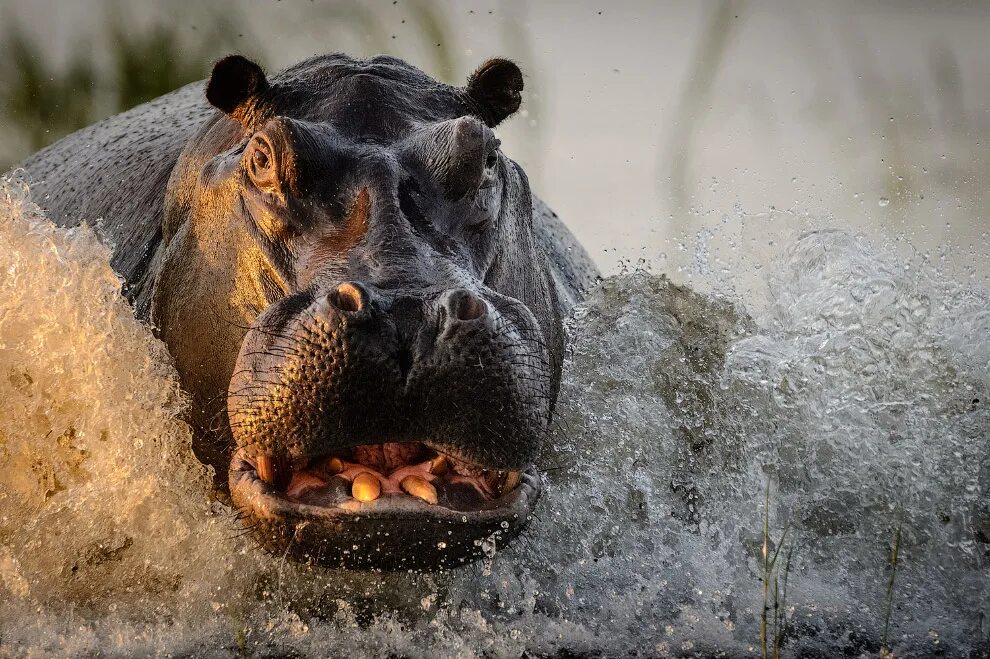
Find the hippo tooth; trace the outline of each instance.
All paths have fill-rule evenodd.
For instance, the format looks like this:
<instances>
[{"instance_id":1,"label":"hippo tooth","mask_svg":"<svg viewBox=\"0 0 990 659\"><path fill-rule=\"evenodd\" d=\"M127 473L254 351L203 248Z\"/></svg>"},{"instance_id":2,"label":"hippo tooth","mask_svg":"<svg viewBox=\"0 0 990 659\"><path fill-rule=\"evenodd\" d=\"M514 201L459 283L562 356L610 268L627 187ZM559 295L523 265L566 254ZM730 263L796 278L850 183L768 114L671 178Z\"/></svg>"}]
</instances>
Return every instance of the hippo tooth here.
<instances>
[{"instance_id":1,"label":"hippo tooth","mask_svg":"<svg viewBox=\"0 0 990 659\"><path fill-rule=\"evenodd\" d=\"M332 473L335 474L342 472L344 469L344 465L342 460L338 457L331 457L326 464L327 469Z\"/></svg>"},{"instance_id":2,"label":"hippo tooth","mask_svg":"<svg viewBox=\"0 0 990 659\"><path fill-rule=\"evenodd\" d=\"M504 492L508 492L516 488L521 481L521 473L518 471L512 471L507 474L502 490Z\"/></svg>"},{"instance_id":3,"label":"hippo tooth","mask_svg":"<svg viewBox=\"0 0 990 659\"><path fill-rule=\"evenodd\" d=\"M256 470L259 477L262 481L271 485L275 483L275 466L272 457L266 454L262 454L257 457L257 466Z\"/></svg>"},{"instance_id":4,"label":"hippo tooth","mask_svg":"<svg viewBox=\"0 0 990 659\"><path fill-rule=\"evenodd\" d=\"M433 485L423 478L415 475L411 475L406 477L401 481L400 485L403 490L409 494L423 500L432 505L437 504L438 500L437 492Z\"/></svg>"},{"instance_id":5,"label":"hippo tooth","mask_svg":"<svg viewBox=\"0 0 990 659\"><path fill-rule=\"evenodd\" d=\"M449 466L449 463L445 455L438 455L430 461L430 465L429 470L431 474L438 475L446 472Z\"/></svg>"},{"instance_id":6,"label":"hippo tooth","mask_svg":"<svg viewBox=\"0 0 990 659\"><path fill-rule=\"evenodd\" d=\"M368 472L362 472L355 477L352 483L352 496L359 501L364 502L370 502L375 500L381 495L381 485L379 481L375 476Z\"/></svg>"}]
</instances>

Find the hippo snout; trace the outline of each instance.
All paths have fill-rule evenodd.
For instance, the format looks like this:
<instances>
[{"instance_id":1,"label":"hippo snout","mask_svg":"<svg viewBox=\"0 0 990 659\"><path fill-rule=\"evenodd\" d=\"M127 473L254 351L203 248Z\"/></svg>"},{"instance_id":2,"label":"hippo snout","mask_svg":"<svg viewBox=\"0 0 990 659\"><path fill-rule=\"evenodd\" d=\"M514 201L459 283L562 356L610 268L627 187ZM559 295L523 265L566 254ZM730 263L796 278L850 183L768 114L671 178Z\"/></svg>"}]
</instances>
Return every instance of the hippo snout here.
<instances>
[{"instance_id":1,"label":"hippo snout","mask_svg":"<svg viewBox=\"0 0 990 659\"><path fill-rule=\"evenodd\" d=\"M228 409L238 448L251 452L264 452L288 464L362 444L392 442L423 442L456 457L501 469L523 468L532 462L548 417L549 359L541 345L513 317L530 315L525 306L490 292L491 301L463 287L433 293L385 292L366 283L347 281L307 301L290 298L262 315L244 340L229 390Z\"/></svg>"},{"instance_id":2,"label":"hippo snout","mask_svg":"<svg viewBox=\"0 0 990 659\"><path fill-rule=\"evenodd\" d=\"M330 287L328 292L290 297L261 314L243 342L228 393L228 412L236 444L230 479L234 502L253 497L254 509L262 487L271 499L266 506L297 504L325 515L358 510L366 520L403 510L404 528L440 523L449 539L468 533L458 552L493 533L510 537L510 530L526 522L512 504L522 497L529 505L538 493L538 478L531 467L548 422L551 385L549 355L530 329L536 323L525 305L497 293L459 286L422 291L390 290L352 279ZM357 531L325 533L320 562L355 564L345 552L353 533L364 534L359 522ZM396 548L380 546L377 553L395 551L397 566L408 567L420 560L408 554L409 539L395 533ZM296 516L279 513L272 535L276 539L295 532ZM437 541L452 553L459 546L438 536ZM416 543L431 538L417 533Z\"/></svg>"}]
</instances>

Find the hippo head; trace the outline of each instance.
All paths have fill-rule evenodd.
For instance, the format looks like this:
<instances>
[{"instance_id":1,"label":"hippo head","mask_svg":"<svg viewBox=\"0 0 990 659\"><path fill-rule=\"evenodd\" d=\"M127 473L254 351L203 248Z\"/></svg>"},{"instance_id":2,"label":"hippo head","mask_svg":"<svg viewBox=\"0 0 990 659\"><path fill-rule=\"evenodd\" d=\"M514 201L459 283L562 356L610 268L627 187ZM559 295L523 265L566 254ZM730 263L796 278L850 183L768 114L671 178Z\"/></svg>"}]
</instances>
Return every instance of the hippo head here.
<instances>
[{"instance_id":1,"label":"hippo head","mask_svg":"<svg viewBox=\"0 0 990 659\"><path fill-rule=\"evenodd\" d=\"M502 153L492 128L519 108L523 77L514 63L496 58L479 67L464 87L447 86L396 58L378 57L365 61L332 55L313 58L268 79L257 65L237 55L218 62L206 87L207 101L220 110L186 146L168 184L163 239L167 245L155 287L152 316L192 397L196 455L227 476L232 501L258 541L273 552L322 565L403 569L458 565L512 538L524 526L540 490L540 478L533 465L557 397L563 341L558 297L534 233L531 193L523 170Z\"/></svg>"}]
</instances>

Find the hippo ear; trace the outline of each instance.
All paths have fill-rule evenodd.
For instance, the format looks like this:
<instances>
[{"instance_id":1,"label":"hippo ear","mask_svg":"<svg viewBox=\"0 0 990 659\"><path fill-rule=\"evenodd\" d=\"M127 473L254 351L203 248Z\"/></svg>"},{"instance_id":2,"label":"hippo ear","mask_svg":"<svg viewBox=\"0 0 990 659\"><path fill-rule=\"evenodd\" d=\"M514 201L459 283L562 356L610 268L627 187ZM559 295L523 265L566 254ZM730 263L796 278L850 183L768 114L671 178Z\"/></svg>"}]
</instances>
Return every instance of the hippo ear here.
<instances>
[{"instance_id":1,"label":"hippo ear","mask_svg":"<svg viewBox=\"0 0 990 659\"><path fill-rule=\"evenodd\" d=\"M254 118L254 109L259 96L270 87L263 71L259 65L240 55L229 55L216 63L206 89L206 99L214 106L230 116L247 128Z\"/></svg>"},{"instance_id":2,"label":"hippo ear","mask_svg":"<svg viewBox=\"0 0 990 659\"><path fill-rule=\"evenodd\" d=\"M521 92L523 88L523 76L517 65L509 60L498 58L494 58L485 62L469 77L465 91L479 109L481 119L490 127L495 127L503 120L517 111L521 103Z\"/></svg>"}]
</instances>

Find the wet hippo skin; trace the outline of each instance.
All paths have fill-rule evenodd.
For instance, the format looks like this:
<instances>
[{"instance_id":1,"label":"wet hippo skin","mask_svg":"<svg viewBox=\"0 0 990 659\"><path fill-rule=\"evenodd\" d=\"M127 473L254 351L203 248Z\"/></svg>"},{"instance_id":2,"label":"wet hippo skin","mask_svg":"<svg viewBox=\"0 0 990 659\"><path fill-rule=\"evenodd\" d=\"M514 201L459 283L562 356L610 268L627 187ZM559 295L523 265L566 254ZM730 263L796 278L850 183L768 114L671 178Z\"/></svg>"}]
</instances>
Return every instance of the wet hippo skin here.
<instances>
[{"instance_id":1,"label":"wet hippo skin","mask_svg":"<svg viewBox=\"0 0 990 659\"><path fill-rule=\"evenodd\" d=\"M336 54L315 57L269 77L256 64L235 54L218 62L209 81L191 85L76 133L23 162L38 202L62 225L98 220L100 234L114 246L112 262L138 315L150 321L168 347L192 404L189 413L197 456L212 467L259 544L298 560L328 565L401 569L458 565L477 556L484 541L505 544L525 526L542 482L533 464L552 417L559 387L564 341L562 318L598 275L593 263L558 218L531 193L525 172L502 151L494 128L519 108L524 77L514 63L496 58L481 65L462 87L447 86L399 59L383 56L361 61Z\"/></svg>"}]
</instances>

